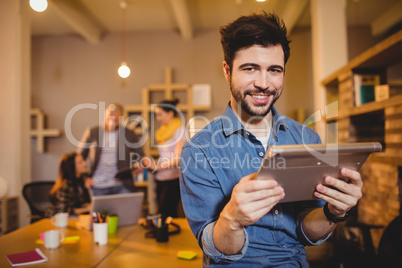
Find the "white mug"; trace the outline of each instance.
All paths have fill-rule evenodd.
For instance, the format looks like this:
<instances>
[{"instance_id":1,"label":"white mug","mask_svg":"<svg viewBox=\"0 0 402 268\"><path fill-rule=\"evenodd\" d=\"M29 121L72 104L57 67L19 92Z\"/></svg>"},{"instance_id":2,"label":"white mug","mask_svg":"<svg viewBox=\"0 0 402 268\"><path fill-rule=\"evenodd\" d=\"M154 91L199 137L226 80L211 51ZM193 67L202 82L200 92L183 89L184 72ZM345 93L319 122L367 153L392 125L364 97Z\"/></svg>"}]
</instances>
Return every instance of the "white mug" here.
<instances>
[{"instance_id":1,"label":"white mug","mask_svg":"<svg viewBox=\"0 0 402 268\"><path fill-rule=\"evenodd\" d=\"M107 222L105 223L95 223L93 224L94 242L97 244L102 245L107 244L108 240L108 224Z\"/></svg>"},{"instance_id":2,"label":"white mug","mask_svg":"<svg viewBox=\"0 0 402 268\"><path fill-rule=\"evenodd\" d=\"M57 230L49 230L44 233L44 244L45 248L51 249L59 247L60 243L60 242L64 241L64 234L61 233Z\"/></svg>"},{"instance_id":3,"label":"white mug","mask_svg":"<svg viewBox=\"0 0 402 268\"><path fill-rule=\"evenodd\" d=\"M68 218L69 214L67 213L56 213L51 219L52 224L56 226L57 227L62 228L67 227L68 223Z\"/></svg>"}]
</instances>

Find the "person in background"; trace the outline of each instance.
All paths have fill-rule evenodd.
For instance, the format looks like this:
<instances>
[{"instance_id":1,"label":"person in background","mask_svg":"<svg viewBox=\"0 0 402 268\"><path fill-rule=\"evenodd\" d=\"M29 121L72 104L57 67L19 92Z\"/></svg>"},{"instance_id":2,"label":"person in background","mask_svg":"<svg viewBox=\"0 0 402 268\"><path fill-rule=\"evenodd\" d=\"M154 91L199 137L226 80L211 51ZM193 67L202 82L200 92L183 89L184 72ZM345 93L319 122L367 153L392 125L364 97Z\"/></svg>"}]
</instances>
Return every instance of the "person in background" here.
<instances>
[{"instance_id":1,"label":"person in background","mask_svg":"<svg viewBox=\"0 0 402 268\"><path fill-rule=\"evenodd\" d=\"M156 162L152 159L148 157L144 157L142 161L143 166L149 169L153 172L156 172L155 179L157 187L158 213L168 216L177 217L180 201L179 176L179 168L181 150L186 141L185 129L181 123L176 105L178 104L179 100L164 100L155 107L154 112L157 120L162 126L155 132L155 137L158 144L159 160Z\"/></svg>"},{"instance_id":2,"label":"person in background","mask_svg":"<svg viewBox=\"0 0 402 268\"><path fill-rule=\"evenodd\" d=\"M320 137L314 130L280 114L274 106L275 101L279 98L283 90L285 66L290 54L290 49L285 24L276 15L264 12L241 17L220 29L222 46L224 51L223 72L230 87L231 97L225 112L199 132L183 147L181 161L182 175L180 181L182 200L185 213L190 226L204 252L203 267L309 267L304 246L321 244L329 237L339 222L345 220L348 212L362 196L362 180L359 173L346 168L341 169L341 175L348 178L346 181L335 177L326 176L325 183L317 185L313 195L319 199L303 202L278 203L288 193L274 180L255 180L256 174L268 147L273 145L321 143Z\"/></svg>"},{"instance_id":3,"label":"person in background","mask_svg":"<svg viewBox=\"0 0 402 268\"><path fill-rule=\"evenodd\" d=\"M104 125L96 126L87 129L84 133L77 151L85 159L89 158L91 166L90 178L86 178L86 185L91 188L93 196L135 192L133 176L134 170L132 166L143 157L143 152L141 144L139 143L140 139L134 132L121 124L123 120L123 109L121 105L115 103L108 106L105 111L105 121Z\"/></svg>"},{"instance_id":4,"label":"person in background","mask_svg":"<svg viewBox=\"0 0 402 268\"><path fill-rule=\"evenodd\" d=\"M88 172L86 163L80 154L74 153L66 153L61 159L59 166L59 175L54 185L50 191L49 196L52 205L47 208L45 212L45 217L50 217L61 212L66 212L72 215L76 214L76 215L89 212L90 196L88 190L84 185L84 179Z\"/></svg>"}]
</instances>

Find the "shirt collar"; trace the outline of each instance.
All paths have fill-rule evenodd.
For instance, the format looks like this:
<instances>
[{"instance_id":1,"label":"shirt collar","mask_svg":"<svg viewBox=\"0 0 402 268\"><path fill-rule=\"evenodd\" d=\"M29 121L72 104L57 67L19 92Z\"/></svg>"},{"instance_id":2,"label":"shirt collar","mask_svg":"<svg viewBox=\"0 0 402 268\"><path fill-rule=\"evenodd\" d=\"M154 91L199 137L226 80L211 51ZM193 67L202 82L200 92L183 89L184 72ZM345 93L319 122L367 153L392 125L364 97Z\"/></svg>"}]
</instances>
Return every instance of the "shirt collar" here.
<instances>
[{"instance_id":1,"label":"shirt collar","mask_svg":"<svg viewBox=\"0 0 402 268\"><path fill-rule=\"evenodd\" d=\"M237 132L246 131L244 127L235 114L232 109L229 102L227 107L221 117L222 126L225 136L228 136L232 134ZM285 121L285 116L281 115L276 109L273 105L272 108L272 112L273 126L272 131L273 129L275 135L280 130L284 130L285 132L288 127Z\"/></svg>"}]
</instances>

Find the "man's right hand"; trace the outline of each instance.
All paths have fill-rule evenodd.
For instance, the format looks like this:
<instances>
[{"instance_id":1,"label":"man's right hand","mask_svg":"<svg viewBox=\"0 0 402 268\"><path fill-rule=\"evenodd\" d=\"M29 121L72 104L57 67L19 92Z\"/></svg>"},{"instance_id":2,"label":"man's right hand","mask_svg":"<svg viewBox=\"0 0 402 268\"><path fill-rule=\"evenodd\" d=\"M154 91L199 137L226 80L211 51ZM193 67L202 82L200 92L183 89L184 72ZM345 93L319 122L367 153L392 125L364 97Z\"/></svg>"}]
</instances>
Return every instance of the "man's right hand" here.
<instances>
[{"instance_id":1,"label":"man's right hand","mask_svg":"<svg viewBox=\"0 0 402 268\"><path fill-rule=\"evenodd\" d=\"M242 178L234 188L230 200L223 210L220 216L232 221L232 228L242 228L257 222L260 218L266 214L285 196L283 188L279 186L275 180L255 180L256 172Z\"/></svg>"},{"instance_id":2,"label":"man's right hand","mask_svg":"<svg viewBox=\"0 0 402 268\"><path fill-rule=\"evenodd\" d=\"M243 228L256 222L265 215L285 196L283 188L279 186L275 180L255 180L256 172L242 178L239 182L233 189L230 201L226 205L222 211L213 231L213 238L216 249L222 253L227 255L236 254L243 246L245 237Z\"/></svg>"}]
</instances>

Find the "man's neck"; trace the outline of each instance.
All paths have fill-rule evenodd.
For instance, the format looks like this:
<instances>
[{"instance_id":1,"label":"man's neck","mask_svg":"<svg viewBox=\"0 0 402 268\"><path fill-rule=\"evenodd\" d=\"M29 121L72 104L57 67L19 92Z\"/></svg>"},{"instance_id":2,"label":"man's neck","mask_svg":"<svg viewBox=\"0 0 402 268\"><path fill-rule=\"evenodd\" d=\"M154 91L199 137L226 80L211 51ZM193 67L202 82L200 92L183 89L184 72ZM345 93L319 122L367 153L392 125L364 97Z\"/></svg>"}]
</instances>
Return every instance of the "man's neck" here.
<instances>
[{"instance_id":1,"label":"man's neck","mask_svg":"<svg viewBox=\"0 0 402 268\"><path fill-rule=\"evenodd\" d=\"M237 102L232 100L231 103L231 107L233 111L246 130L252 133L254 136L259 137L264 137L268 135L272 128L272 108L271 110L266 116L262 117L252 116L247 113L241 109L241 107Z\"/></svg>"}]
</instances>

